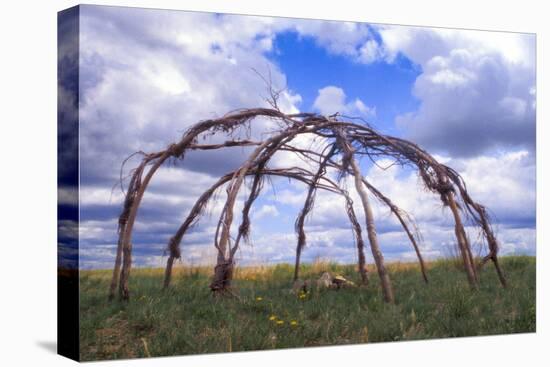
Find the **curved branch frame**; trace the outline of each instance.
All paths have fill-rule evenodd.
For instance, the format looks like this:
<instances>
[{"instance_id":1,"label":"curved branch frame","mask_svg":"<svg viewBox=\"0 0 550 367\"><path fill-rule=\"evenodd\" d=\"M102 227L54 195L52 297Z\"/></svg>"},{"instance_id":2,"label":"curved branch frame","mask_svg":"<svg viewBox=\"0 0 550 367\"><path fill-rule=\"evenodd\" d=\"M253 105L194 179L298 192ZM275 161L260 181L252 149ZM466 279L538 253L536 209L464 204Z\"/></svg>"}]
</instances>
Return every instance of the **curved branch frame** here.
<instances>
[{"instance_id":1,"label":"curved branch frame","mask_svg":"<svg viewBox=\"0 0 550 367\"><path fill-rule=\"evenodd\" d=\"M348 121L338 115L326 116L310 113L286 114L276 109L260 108L233 111L220 118L201 121L186 131L180 140L163 151L147 154L140 152L142 160L132 171L119 222L119 237L109 296L114 299L117 283L120 298L126 300L130 297L128 283L132 262L132 233L139 207L149 184L157 171L170 159L184 160L186 152L193 150L214 150L232 147L253 147L251 153L238 169L222 177L201 195L168 244L169 257L166 268L164 286L169 286L174 259L181 258L180 244L185 233L198 219L210 198L221 186L226 185L227 197L217 224L214 242L217 252L217 262L210 287L216 295L230 290L234 264L234 257L242 239L248 240L250 225L249 211L262 190L264 177L272 175L303 181L308 187L307 197L295 223L297 236L296 259L294 279L298 279L301 252L306 244L305 222L314 205L316 189L327 190L343 196L346 201L346 210L353 230L358 251L358 269L363 282L367 282L362 229L356 216L350 194L328 176L327 168L338 171L338 179L348 175L352 177L364 211L366 230L385 300L390 303L394 301L393 291L376 233L374 217L368 193L373 195L389 208L401 224L417 255L424 280L428 281L426 267L418 243L421 237L412 218L385 196L362 175L358 158L366 156L375 164L378 157L391 158L399 165L412 167L417 171L425 188L439 196L442 203L452 212L455 223L455 233L469 283L474 289L479 284L478 269L491 259L502 285L506 287L506 280L498 262L498 245L485 208L470 197L463 179L455 170L440 163L428 153L410 141L378 133L368 125ZM261 141L241 140L233 137L243 130L249 131L251 124L259 118L273 119L280 128ZM476 266L464 225L464 220L469 220L482 231L489 251ZM277 152L293 153L318 168L314 173L304 168L269 169L268 164ZM230 236L236 199L247 176L253 176L251 187L242 211L242 220L233 244ZM323 141L321 150L300 147L294 143L298 136L309 136ZM220 144L198 144L199 138L222 135L230 139Z\"/></svg>"}]
</instances>

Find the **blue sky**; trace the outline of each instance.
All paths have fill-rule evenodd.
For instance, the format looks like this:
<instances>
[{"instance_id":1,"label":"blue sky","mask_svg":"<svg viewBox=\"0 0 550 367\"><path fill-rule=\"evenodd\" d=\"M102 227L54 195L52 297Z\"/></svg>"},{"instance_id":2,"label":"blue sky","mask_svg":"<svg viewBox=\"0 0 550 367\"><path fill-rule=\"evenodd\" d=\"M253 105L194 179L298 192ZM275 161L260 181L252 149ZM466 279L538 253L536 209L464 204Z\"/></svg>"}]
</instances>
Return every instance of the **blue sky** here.
<instances>
[{"instance_id":1,"label":"blue sky","mask_svg":"<svg viewBox=\"0 0 550 367\"><path fill-rule=\"evenodd\" d=\"M301 37L295 32L289 31L277 35L274 42L274 49L269 56L286 74L288 87L299 92L302 98L302 107L312 109L319 90L326 86L334 85L343 89L350 98L358 98L375 106L378 114L370 117L369 122L378 128L390 134L398 133L393 122L396 116L418 108L418 101L411 93L416 78L420 73L420 67L401 55L391 64L381 61L368 64L359 63L347 57L340 55L332 55L325 49L317 45L311 36ZM375 36L377 31L372 30Z\"/></svg>"},{"instance_id":2,"label":"blue sky","mask_svg":"<svg viewBox=\"0 0 550 367\"><path fill-rule=\"evenodd\" d=\"M354 23L92 6L82 6L80 26L80 215L80 267L85 268L109 268L113 264L116 245L116 225L123 198L120 190L113 190L122 160L136 150L156 151L177 140L190 124L240 108L265 106L266 84L253 70L270 77L276 89L286 87L278 102L284 112L310 111L361 117L382 132L414 140L463 175L474 198L487 205L494 217L502 252L535 254L535 39L533 35ZM162 255L168 239L175 231L196 199L217 177L237 167L248 151L240 148L228 151L189 153L183 161L158 171L139 211L134 238L134 263L138 266L162 266L167 259ZM252 243L242 246L237 258L240 264L292 262L296 239L292 226L306 196L303 186L274 178L273 185L266 187L252 209ZM395 167L383 170L366 161L360 163L364 175L389 197L414 216L423 235L422 251L428 259L449 255L454 242L452 220L436 198L422 190L415 172ZM305 261L321 258L346 263L354 262L357 256L341 199L321 192L307 224L308 245L304 253ZM202 220L183 240L183 264L209 264L215 259L212 230L225 195L222 189ZM389 260L410 261L415 255L395 220L382 206L375 205L376 222L382 249ZM269 164L275 168L304 163L294 157L280 153ZM272 127L269 121L256 121L252 133L256 137ZM63 185L60 189L61 201L79 194ZM473 243L477 237L473 228L468 228ZM391 161L381 160L378 165L389 166ZM309 144L306 137L295 144Z\"/></svg>"}]
</instances>

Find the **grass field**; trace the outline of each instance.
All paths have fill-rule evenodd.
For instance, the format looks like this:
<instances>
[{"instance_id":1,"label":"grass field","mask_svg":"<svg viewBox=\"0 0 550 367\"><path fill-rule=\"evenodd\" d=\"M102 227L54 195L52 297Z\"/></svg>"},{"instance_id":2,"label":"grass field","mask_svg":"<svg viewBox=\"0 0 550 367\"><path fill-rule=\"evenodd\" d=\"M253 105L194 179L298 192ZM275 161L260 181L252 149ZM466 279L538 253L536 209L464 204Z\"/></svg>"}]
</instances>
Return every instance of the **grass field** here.
<instances>
[{"instance_id":1,"label":"grass field","mask_svg":"<svg viewBox=\"0 0 550 367\"><path fill-rule=\"evenodd\" d=\"M384 304L375 271L371 268L369 287L313 292L301 297L291 293L292 267L288 265L237 269L234 284L240 298L213 298L208 287L211 268L177 268L171 290L161 291L163 269L133 269L130 285L132 299L129 303L106 301L111 270L82 271L80 277L80 326L81 360L90 360L207 353L407 340L514 333L534 332L536 327L535 296L535 257L503 257L502 262L510 287L502 290L491 263L481 272L481 288L477 291L470 290L465 276L453 261L437 261L429 264L429 286L423 283L419 270L415 265L395 263L388 266L396 295L396 305ZM303 278L317 278L324 270L340 274L357 282L358 278L353 265L346 266L320 262L302 267Z\"/></svg>"}]
</instances>

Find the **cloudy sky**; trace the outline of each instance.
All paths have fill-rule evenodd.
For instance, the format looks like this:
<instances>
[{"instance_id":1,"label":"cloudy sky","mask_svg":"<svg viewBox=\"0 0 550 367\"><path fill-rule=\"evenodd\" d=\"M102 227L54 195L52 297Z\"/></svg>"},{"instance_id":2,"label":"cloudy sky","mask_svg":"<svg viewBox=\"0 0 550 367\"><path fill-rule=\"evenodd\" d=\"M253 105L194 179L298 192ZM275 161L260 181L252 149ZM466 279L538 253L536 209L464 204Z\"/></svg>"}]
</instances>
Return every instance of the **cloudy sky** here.
<instances>
[{"instance_id":1,"label":"cloudy sky","mask_svg":"<svg viewBox=\"0 0 550 367\"><path fill-rule=\"evenodd\" d=\"M340 113L363 118L380 131L415 141L462 174L474 199L486 205L492 214L503 254L535 254L535 35L523 34L276 18L109 7L81 6L80 21L80 268L108 268L113 266L117 235L116 229L123 196L117 185L121 161L136 150L157 151L178 139L186 128L200 120L220 116L232 109L265 106L266 84L257 74L270 77L275 87L286 88L279 101L284 112L312 111L324 114ZM163 266L163 249L199 195L221 175L235 168L248 151L238 147L228 151L189 154L184 161L159 170L145 196L133 234L136 266ZM292 226L306 196L303 185L274 179L254 205L251 242L242 246L237 258L241 264L292 262L296 239ZM454 241L451 217L435 197L424 191L415 172L392 166L390 161L380 160L377 165L390 167L384 170L366 161L360 163L366 177L397 204L415 217L423 236L422 250L427 258L450 255ZM307 224L308 245L303 254L306 261L320 258L349 263L357 259L353 236L340 198L321 192ZM183 263L202 264L214 261L213 231L225 194L222 189L199 224L182 240ZM388 260L412 260L415 254L402 231L386 209L376 204L375 213L381 247ZM270 165L283 167L296 164L292 157L279 154ZM269 128L269 122L259 121L253 135ZM479 240L474 229L469 231L472 242ZM127 167L137 164L133 159Z\"/></svg>"}]
</instances>

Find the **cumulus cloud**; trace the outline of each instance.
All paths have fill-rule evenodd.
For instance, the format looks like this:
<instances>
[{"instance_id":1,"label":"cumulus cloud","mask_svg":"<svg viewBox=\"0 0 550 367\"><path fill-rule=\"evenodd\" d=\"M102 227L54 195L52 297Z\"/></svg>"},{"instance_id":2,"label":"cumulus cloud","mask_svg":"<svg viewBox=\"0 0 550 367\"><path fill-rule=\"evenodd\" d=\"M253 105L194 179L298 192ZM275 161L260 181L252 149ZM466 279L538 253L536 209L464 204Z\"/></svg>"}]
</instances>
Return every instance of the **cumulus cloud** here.
<instances>
[{"instance_id":1,"label":"cumulus cloud","mask_svg":"<svg viewBox=\"0 0 550 367\"><path fill-rule=\"evenodd\" d=\"M497 222L504 223L509 226L520 227L534 227L536 208L536 167L533 153L524 150L502 153L496 156L480 156L469 159L452 159L449 164L460 171L465 180L472 195L488 207Z\"/></svg>"},{"instance_id":2,"label":"cumulus cloud","mask_svg":"<svg viewBox=\"0 0 550 367\"><path fill-rule=\"evenodd\" d=\"M286 87L286 76L265 54L273 49L273 41L278 32L291 31L305 37L312 37L330 52L342 55L351 55L373 36L367 25L358 23L317 21L262 17L251 17L130 8L83 6L81 11L80 70L81 106L80 110L82 159L85 163L81 176L89 182L103 178L113 182L118 174L111 167L136 150L155 151L174 140L188 127L199 120L222 115L232 109L266 105L266 84L253 70L270 79L276 89ZM208 172L224 173L234 167L244 156L243 151L233 150L231 154L216 152L207 152L199 156L190 154L185 166L196 171L208 166ZM279 105L284 112L298 112L301 100L300 94L285 89L280 96ZM351 102L357 112L371 112L360 100ZM269 121L257 121L257 132L269 125Z\"/></svg>"},{"instance_id":3,"label":"cumulus cloud","mask_svg":"<svg viewBox=\"0 0 550 367\"><path fill-rule=\"evenodd\" d=\"M286 20L292 23L291 28L303 37L312 37L318 45L324 48L332 54L345 56L358 63L369 64L374 62L383 60L384 56L384 51L382 47L376 39L370 25L365 23L351 22L323 21L293 20Z\"/></svg>"},{"instance_id":4,"label":"cumulus cloud","mask_svg":"<svg viewBox=\"0 0 550 367\"><path fill-rule=\"evenodd\" d=\"M535 162L526 151L503 153L497 157L481 156L474 159L454 159L447 157L440 158L454 168L465 178L469 192L473 199L487 206L493 221L498 238L504 253L535 253L535 214L536 210L535 183ZM438 196L425 190L416 172L391 164L391 160L377 160L376 164L365 167L366 179L375 186L398 206L412 216L424 239L421 246L422 252L431 258L451 255L455 242L453 217L448 209L443 207ZM346 215L344 201L340 196L318 190L314 209L307 222L308 233L322 232L329 236L331 231L326 228L348 230L348 239L341 243L353 246L350 225ZM393 258L416 256L401 226L385 205L373 198L372 202L377 229L384 252L392 253ZM348 178L342 182L342 186L348 188L354 203L354 208L360 223L365 223L361 202ZM285 202L298 208L303 204L303 197L301 192L297 190L283 194ZM469 237L473 243L477 243L479 234L476 228L469 227Z\"/></svg>"},{"instance_id":5,"label":"cumulus cloud","mask_svg":"<svg viewBox=\"0 0 550 367\"><path fill-rule=\"evenodd\" d=\"M403 55L421 67L422 72L415 82L413 93L420 102L420 109L397 117L397 122L408 137L431 149L456 156L469 157L501 149L527 149L534 151L535 137L535 36L531 34L440 29L396 26L381 26L378 30L383 41L384 54L387 61L391 62L399 55Z\"/></svg>"},{"instance_id":6,"label":"cumulus cloud","mask_svg":"<svg viewBox=\"0 0 550 367\"><path fill-rule=\"evenodd\" d=\"M83 6L81 11L80 68L81 219L80 226L82 267L111 267L115 256L117 221L123 195L117 186L121 161L134 151L157 151L180 137L190 125L202 119L219 116L235 108L265 106L266 84L253 70L271 77L274 87L283 88L287 82L285 73L267 55L275 49L274 40L279 32L295 32L302 37L310 37L330 54L344 56L361 63L392 62L402 53L423 69L412 90L421 103L419 109L396 119L407 136L440 153L440 157L462 173L476 199L487 204L502 225L498 234L507 253L534 250L534 121L535 97L533 60L526 56L534 46L530 39L519 36L508 42L496 36L490 39L446 31L393 27L377 27L375 31L366 24L238 16L122 8ZM159 170L143 200L135 227L134 242L137 266L160 266L167 241L181 223L198 196L221 175L236 167L250 150L234 148L218 152L189 152L184 160ZM266 188L253 209L252 247L244 244L238 254L241 263L292 261L296 240L293 230L294 219L305 199L304 186L273 178L274 190ZM436 198L422 190L415 173L393 167L383 171L364 165L366 176L399 205L413 214L425 232L423 249L428 256L441 256L443 247L453 244L452 226ZM304 254L305 261L321 256L348 263L357 257L342 199L320 191L314 210L307 223L308 249ZM206 211L206 215L184 238L184 260L194 264L210 263L214 258L212 240L225 192L221 191ZM313 108L326 115L336 113L367 118L375 116L376 108L358 99L348 99L342 88L330 85L319 90ZM412 258L414 254L398 224L383 206L375 204L375 213L382 246L389 259ZM286 112L300 111L300 92L286 89L281 95L279 106ZM271 163L271 167L306 166L303 161L288 153L278 153ZM324 143L305 135L295 139L297 145L316 150ZM270 120L257 120L252 130L253 135L273 126ZM58 194L62 202L74 201L75 192L61 188ZM359 199L352 193L360 221L364 221ZM500 153L484 154L488 148L502 148ZM276 216L278 229L268 220ZM241 197L234 213L240 213ZM75 234L65 230L68 238Z\"/></svg>"},{"instance_id":7,"label":"cumulus cloud","mask_svg":"<svg viewBox=\"0 0 550 367\"><path fill-rule=\"evenodd\" d=\"M280 213L275 205L263 205L260 209L253 212L253 219L258 220L264 218L271 218L279 216Z\"/></svg>"},{"instance_id":8,"label":"cumulus cloud","mask_svg":"<svg viewBox=\"0 0 550 367\"><path fill-rule=\"evenodd\" d=\"M377 41L373 39L369 39L360 47L358 59L362 62L368 64L380 60L384 57L384 50Z\"/></svg>"},{"instance_id":9,"label":"cumulus cloud","mask_svg":"<svg viewBox=\"0 0 550 367\"><path fill-rule=\"evenodd\" d=\"M113 182L117 177L116 167L124 157L137 150L152 151L161 149L179 137L187 127L200 120L222 115L233 109L267 105L262 94L267 86L254 70L263 75L270 75L275 89L286 86L285 75L263 54L269 47L263 39L273 37L270 18L225 16L203 13L171 12L141 9L94 7L83 7L81 27L81 142L81 151L84 164L83 177L89 181L98 180L100 176ZM235 149L233 155L226 152L210 152L200 155L190 154L186 160L186 168L204 171L208 165L208 172L225 173L238 164L246 151ZM287 112L296 112L301 97L287 90L280 95L280 107ZM255 122L258 131L269 125L269 120Z\"/></svg>"},{"instance_id":10,"label":"cumulus cloud","mask_svg":"<svg viewBox=\"0 0 550 367\"><path fill-rule=\"evenodd\" d=\"M115 219L119 211L123 196L119 189L111 190L119 180L120 162L130 154L139 150L149 152L161 149L176 139L191 125L202 119L219 116L236 108L265 106L266 84L255 72L269 78L276 89L286 86L286 75L267 57L277 33L283 31L297 32L304 37L313 37L331 53L349 55L370 35L366 26L353 23L296 20L110 7L83 6L81 13L80 64L81 98L80 115L81 173L81 199L84 234L95 233L101 241L94 240L94 236L85 235L83 247L110 246L116 236ZM235 169L250 150L237 148L220 151L188 153L183 163L177 163L170 169L161 169L154 179L140 209L138 220L150 225L136 225L135 242L147 243L165 241L176 228L203 189L213 183L215 177ZM287 89L280 95L279 106L284 112L299 112L300 94ZM303 165L287 154L279 154L273 161L274 166ZM254 121L252 135L257 134L272 127L270 120ZM348 106L362 113L368 112L363 103L357 99ZM268 207L257 214L260 218L275 214L272 207ZM296 139L297 144L309 145L311 141L306 136ZM160 221L168 223L161 228L152 224ZM126 167L131 167L137 161L131 160Z\"/></svg>"},{"instance_id":11,"label":"cumulus cloud","mask_svg":"<svg viewBox=\"0 0 550 367\"><path fill-rule=\"evenodd\" d=\"M343 89L335 86L328 86L319 90L313 105L313 108L317 110L324 115L331 115L337 113L354 117L363 117L367 118L376 116L376 108L372 107L366 106L363 101L358 98L348 102L346 100L346 95Z\"/></svg>"},{"instance_id":12,"label":"cumulus cloud","mask_svg":"<svg viewBox=\"0 0 550 367\"><path fill-rule=\"evenodd\" d=\"M177 12L124 8L83 6L81 10L80 67L80 112L82 240L81 248L89 253L96 251L97 258L114 255L112 243L116 243L116 220L122 200L120 189L111 190L119 179L119 171L122 160L134 151L141 150L148 152L161 149L182 135L186 128L200 120L221 115L236 108L262 106L266 104L262 95L266 86L253 69L264 75L270 74L274 88L286 86L285 75L263 54L271 49L272 18L221 16L214 14ZM246 149L234 149L230 151L187 154L184 163L161 169L154 179L140 209L135 236L135 248L139 254L160 255L169 237L176 229L200 193L214 181L216 176L235 168L246 154ZM300 96L286 89L280 96L279 106L286 112L297 112ZM210 230L208 216L196 230ZM269 127L269 121L255 121L259 126L254 132ZM133 159L128 166L135 164Z\"/></svg>"}]
</instances>

